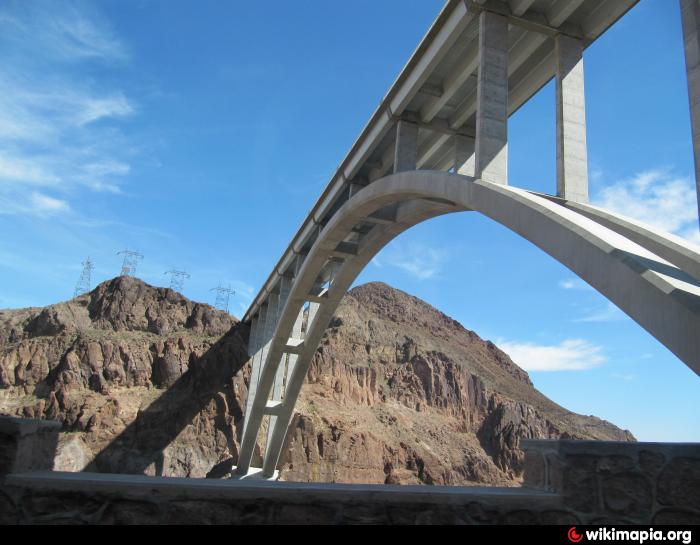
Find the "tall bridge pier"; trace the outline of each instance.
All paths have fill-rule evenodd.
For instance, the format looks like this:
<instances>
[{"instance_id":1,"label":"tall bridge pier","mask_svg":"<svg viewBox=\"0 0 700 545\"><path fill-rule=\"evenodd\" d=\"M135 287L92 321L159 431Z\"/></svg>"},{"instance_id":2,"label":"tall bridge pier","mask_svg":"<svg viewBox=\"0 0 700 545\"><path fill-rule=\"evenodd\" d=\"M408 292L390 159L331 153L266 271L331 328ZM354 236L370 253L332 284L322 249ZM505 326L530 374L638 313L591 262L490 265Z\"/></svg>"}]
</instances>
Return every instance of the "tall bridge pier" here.
<instances>
[{"instance_id":1,"label":"tall bridge pier","mask_svg":"<svg viewBox=\"0 0 700 545\"><path fill-rule=\"evenodd\" d=\"M696 0L680 0L687 79L691 118L691 125L695 166L696 186L696 191L698 202L698 208L700 213L700 2Z\"/></svg>"}]
</instances>

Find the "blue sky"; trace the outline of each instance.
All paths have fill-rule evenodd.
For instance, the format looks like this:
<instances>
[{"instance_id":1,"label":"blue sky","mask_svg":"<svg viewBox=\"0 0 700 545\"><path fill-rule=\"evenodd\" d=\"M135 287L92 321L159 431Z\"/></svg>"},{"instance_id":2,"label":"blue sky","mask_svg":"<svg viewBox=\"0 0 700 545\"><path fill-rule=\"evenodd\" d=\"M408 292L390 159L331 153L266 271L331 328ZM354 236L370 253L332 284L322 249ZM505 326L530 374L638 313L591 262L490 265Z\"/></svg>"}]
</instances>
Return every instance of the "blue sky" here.
<instances>
[{"instance_id":1,"label":"blue sky","mask_svg":"<svg viewBox=\"0 0 700 545\"><path fill-rule=\"evenodd\" d=\"M192 299L214 303L212 288L221 282L236 289L230 310L240 316L378 103L441 8L440 0L324 1L293 2L141 1L50 2L11 0L0 5L0 287L0 309L44 305L70 298L87 255L94 261L93 284L118 275L122 260L115 253L127 247L145 254L137 275L153 285L168 285L167 269L186 269L191 275L182 291ZM431 220L402 235L378 255L357 281L381 280L422 298L508 351L546 395L573 411L607 418L647 441L700 441L699 379L663 346L564 267L506 229L470 212ZM592 201L699 242L690 129L678 2L644 0L585 52L588 137ZM552 193L555 189L555 102L551 83L510 119L510 184Z\"/></svg>"}]
</instances>

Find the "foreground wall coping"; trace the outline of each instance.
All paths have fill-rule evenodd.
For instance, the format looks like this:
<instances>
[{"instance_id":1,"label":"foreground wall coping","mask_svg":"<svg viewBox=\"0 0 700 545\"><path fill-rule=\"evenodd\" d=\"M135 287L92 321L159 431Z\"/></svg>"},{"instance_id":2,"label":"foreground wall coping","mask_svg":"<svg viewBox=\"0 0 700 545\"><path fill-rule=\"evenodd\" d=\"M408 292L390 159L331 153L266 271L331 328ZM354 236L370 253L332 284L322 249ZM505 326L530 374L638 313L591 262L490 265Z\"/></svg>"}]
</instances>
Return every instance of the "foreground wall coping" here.
<instances>
[{"instance_id":1,"label":"foreground wall coping","mask_svg":"<svg viewBox=\"0 0 700 545\"><path fill-rule=\"evenodd\" d=\"M257 480L221 480L109 474L38 471L9 475L6 480L6 485L37 490L68 491L118 495L122 497L149 497L158 496L182 499L268 499L296 503L305 503L311 500L330 502L344 501L401 503L462 504L472 501L486 503L507 501L511 504L530 508L534 504L559 504L559 495L550 492L523 488L438 486L410 485L307 483Z\"/></svg>"},{"instance_id":2,"label":"foreground wall coping","mask_svg":"<svg viewBox=\"0 0 700 545\"><path fill-rule=\"evenodd\" d=\"M522 439L520 445L526 451L555 452L559 454L592 454L598 456L613 454L628 455L632 452L636 452L645 450L666 452L674 456L679 456L683 455L696 456L700 455L700 443L686 442L638 442L616 441L584 440L558 440Z\"/></svg>"}]
</instances>

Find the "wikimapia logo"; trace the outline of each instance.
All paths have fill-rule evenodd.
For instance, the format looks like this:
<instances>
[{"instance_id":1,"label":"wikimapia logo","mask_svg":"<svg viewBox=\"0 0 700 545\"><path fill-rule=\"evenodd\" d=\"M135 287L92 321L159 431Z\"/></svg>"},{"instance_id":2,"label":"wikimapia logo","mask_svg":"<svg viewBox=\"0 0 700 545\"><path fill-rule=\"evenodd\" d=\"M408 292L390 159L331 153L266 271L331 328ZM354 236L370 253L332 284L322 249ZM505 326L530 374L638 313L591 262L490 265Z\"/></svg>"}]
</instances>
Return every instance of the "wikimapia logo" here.
<instances>
[{"instance_id":1,"label":"wikimapia logo","mask_svg":"<svg viewBox=\"0 0 700 545\"><path fill-rule=\"evenodd\" d=\"M577 532L575 527L571 527L568 532L567 536L570 541L574 543L578 543L583 539L583 535Z\"/></svg>"},{"instance_id":2,"label":"wikimapia logo","mask_svg":"<svg viewBox=\"0 0 700 545\"><path fill-rule=\"evenodd\" d=\"M576 527L571 527L567 533L567 538L573 543L580 543L584 538L584 534L587 541L627 541L636 542L642 544L648 541L680 541L685 545L692 543L692 530L668 530L670 531L654 530L652 527L647 530L617 530L614 528L606 528L602 527L595 530L587 530L582 533L578 532Z\"/></svg>"}]
</instances>

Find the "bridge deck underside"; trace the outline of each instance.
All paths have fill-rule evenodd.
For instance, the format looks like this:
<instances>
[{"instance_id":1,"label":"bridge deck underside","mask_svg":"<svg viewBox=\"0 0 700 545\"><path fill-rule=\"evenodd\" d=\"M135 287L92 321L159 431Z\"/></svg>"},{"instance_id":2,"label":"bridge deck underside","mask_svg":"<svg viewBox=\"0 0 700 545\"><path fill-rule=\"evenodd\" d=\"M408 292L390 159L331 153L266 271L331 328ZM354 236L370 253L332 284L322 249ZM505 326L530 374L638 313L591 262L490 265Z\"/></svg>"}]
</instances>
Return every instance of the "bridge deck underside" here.
<instances>
[{"instance_id":1,"label":"bridge deck underside","mask_svg":"<svg viewBox=\"0 0 700 545\"><path fill-rule=\"evenodd\" d=\"M415 168L446 171L455 167L456 138L474 139L476 130L477 86L479 67L479 15L483 10L503 16L508 20L507 105L508 116L515 112L556 74L555 37L559 35L571 36L587 46L594 41L639 0L483 0L473 1L449 0L387 93L304 221L244 316L244 321L250 322L277 286L280 275L292 270L297 252L310 249L320 229L356 191L395 170L396 125L401 119L418 126Z\"/></svg>"}]
</instances>

